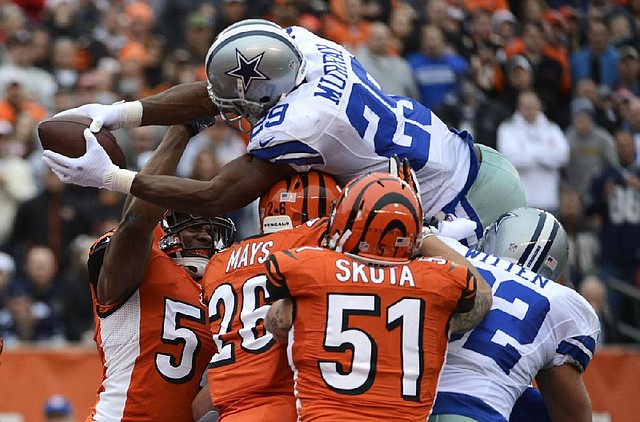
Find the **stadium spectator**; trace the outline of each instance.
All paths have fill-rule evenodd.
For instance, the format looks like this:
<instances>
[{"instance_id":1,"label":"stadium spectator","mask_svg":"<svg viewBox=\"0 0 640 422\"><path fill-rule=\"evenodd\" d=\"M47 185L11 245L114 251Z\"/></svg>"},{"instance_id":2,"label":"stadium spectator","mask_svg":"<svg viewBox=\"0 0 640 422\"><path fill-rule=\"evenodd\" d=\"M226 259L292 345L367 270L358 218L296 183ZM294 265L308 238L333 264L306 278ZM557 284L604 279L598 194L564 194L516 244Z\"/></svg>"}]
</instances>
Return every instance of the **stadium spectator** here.
<instances>
[{"instance_id":1,"label":"stadium spectator","mask_svg":"<svg viewBox=\"0 0 640 422\"><path fill-rule=\"evenodd\" d=\"M78 13L78 2L72 1L56 1L48 2L45 8L42 12L42 25L51 35L53 40L59 37L68 37L72 39L78 39L84 32L90 28L87 22L82 22Z\"/></svg>"},{"instance_id":2,"label":"stadium spectator","mask_svg":"<svg viewBox=\"0 0 640 422\"><path fill-rule=\"evenodd\" d=\"M21 148L13 140L13 129L11 123L5 120L0 120L0 214L2 217L0 220L0 247L6 246L13 229L14 219L20 203L30 199L37 193L37 189L32 170L28 163L19 155Z\"/></svg>"},{"instance_id":3,"label":"stadium spectator","mask_svg":"<svg viewBox=\"0 0 640 422\"><path fill-rule=\"evenodd\" d=\"M23 273L16 275L9 287L9 297L6 304L6 308L9 312L3 322L2 335L7 343L18 344L22 342L45 344L54 342L59 343L64 342L64 325L62 321L62 304L60 296L60 282L58 276L59 269L57 260L53 252L48 246L31 246L26 252L22 263Z\"/></svg>"},{"instance_id":4,"label":"stadium spectator","mask_svg":"<svg viewBox=\"0 0 640 422\"><path fill-rule=\"evenodd\" d=\"M600 323L601 333L597 343L599 347L606 345L620 343L623 338L618 329L617 325L617 321L609 306L607 299L607 292L606 285L595 275L587 275L582 280L579 285L578 291L589 303L593 308L597 315Z\"/></svg>"},{"instance_id":5,"label":"stadium spectator","mask_svg":"<svg viewBox=\"0 0 640 422\"><path fill-rule=\"evenodd\" d=\"M205 56L216 34L215 27L214 18L202 12L198 11L189 14L186 18L184 33L185 43L179 47L188 53L189 62L196 67L196 79L200 80L206 77L203 63L201 58ZM177 52L177 49L173 49L174 53Z\"/></svg>"},{"instance_id":6,"label":"stadium spectator","mask_svg":"<svg viewBox=\"0 0 640 422\"><path fill-rule=\"evenodd\" d=\"M620 47L625 45L634 43L637 36L637 29L634 21L627 8L617 6L605 16L605 21L607 25L610 36L609 37L611 44L616 47Z\"/></svg>"},{"instance_id":7,"label":"stadium spectator","mask_svg":"<svg viewBox=\"0 0 640 422\"><path fill-rule=\"evenodd\" d=\"M6 120L15 125L20 115L24 114L36 121L42 120L48 116L47 109L35 101L29 99L26 87L30 84L22 81L17 77L12 79L10 78L4 86L4 95L2 100L0 100L0 119Z\"/></svg>"},{"instance_id":8,"label":"stadium spectator","mask_svg":"<svg viewBox=\"0 0 640 422\"><path fill-rule=\"evenodd\" d=\"M569 119L569 114L567 108L571 86L571 78L565 53L551 49L544 40L544 28L541 23L531 22L524 22L522 32L522 49L515 46L513 51L508 51L508 55L517 54L522 54L530 63L533 73L533 85L544 106L545 112L549 118L562 127L567 126Z\"/></svg>"},{"instance_id":9,"label":"stadium spectator","mask_svg":"<svg viewBox=\"0 0 640 422\"><path fill-rule=\"evenodd\" d=\"M640 260L640 167L636 162L636 145L630 132L626 130L618 130L615 134L617 152L619 164L608 168L595 178L592 187L592 196L594 203L591 211L599 217L601 224L601 240L602 248L601 275L604 282L609 283L611 279L616 279L632 286L636 286ZM616 319L638 326L640 322L632 319L632 309L619 292L609 287L607 295L611 309Z\"/></svg>"},{"instance_id":10,"label":"stadium spectator","mask_svg":"<svg viewBox=\"0 0 640 422\"><path fill-rule=\"evenodd\" d=\"M518 171L525 190L527 205L556 213L559 202L560 170L567 162L569 158L569 146L566 139L559 126L548 119L542 111L540 99L534 91L526 91L519 94L517 111L510 119L503 122L498 128L497 149L510 160Z\"/></svg>"},{"instance_id":11,"label":"stadium spectator","mask_svg":"<svg viewBox=\"0 0 640 422\"><path fill-rule=\"evenodd\" d=\"M217 162L215 151L207 148L204 148L199 150L195 156L192 164L191 171L188 175L189 178L196 180L204 180L202 181L210 180L217 174L221 167L218 161Z\"/></svg>"},{"instance_id":12,"label":"stadium spectator","mask_svg":"<svg viewBox=\"0 0 640 422\"><path fill-rule=\"evenodd\" d=\"M560 192L558 219L565 229L568 238L569 248L569 258L561 282L566 285L576 287L580 284L585 275L598 273L600 263L601 249L598 228L591 219L587 217L583 198L577 190L569 187L563 187Z\"/></svg>"},{"instance_id":13,"label":"stadium spectator","mask_svg":"<svg viewBox=\"0 0 640 422\"><path fill-rule=\"evenodd\" d=\"M54 94L57 88L54 78L50 73L34 65L35 57L34 52L32 49L33 37L31 31L23 30L6 39L6 46L7 56L3 66L0 67L0 88L3 92L7 91L9 85L17 83L23 88L24 92L22 93L24 100L42 105L45 108L51 108ZM9 92L5 96L5 100L8 100Z\"/></svg>"},{"instance_id":14,"label":"stadium spectator","mask_svg":"<svg viewBox=\"0 0 640 422\"><path fill-rule=\"evenodd\" d=\"M177 173L180 176L187 177L192 170L198 152L203 149L208 149L214 152L219 167L222 167L231 161L243 155L246 151L246 145L238 133L225 124L222 119L218 117L215 124L210 127L203 130L191 140L187 146L178 166ZM209 179L198 179L201 180L211 180Z\"/></svg>"},{"instance_id":15,"label":"stadium spectator","mask_svg":"<svg viewBox=\"0 0 640 422\"><path fill-rule=\"evenodd\" d=\"M613 136L603 128L594 123L595 109L592 103L587 98L576 98L571 103L572 123L565 132L565 136L569 144L570 150L569 160L563 169L563 180L571 187L577 190L580 195L590 202L588 197L592 180L595 175L599 174L606 168L614 165L617 161Z\"/></svg>"},{"instance_id":16,"label":"stadium spectator","mask_svg":"<svg viewBox=\"0 0 640 422\"><path fill-rule=\"evenodd\" d=\"M447 125L468 131L473 137L475 142L488 146L495 149L498 126L511 115L510 111L500 102L487 97L473 81L466 79L460 82L459 95L447 97L444 105L436 111Z\"/></svg>"},{"instance_id":17,"label":"stadium spectator","mask_svg":"<svg viewBox=\"0 0 640 422\"><path fill-rule=\"evenodd\" d=\"M418 23L418 14L416 10L402 1L397 7L392 10L389 25L395 41L394 48L401 56L405 57L419 50L420 40L420 34L419 36L420 27Z\"/></svg>"},{"instance_id":18,"label":"stadium spectator","mask_svg":"<svg viewBox=\"0 0 640 422\"><path fill-rule=\"evenodd\" d=\"M386 24L380 22L376 22L371 24L369 36L365 44L360 47L356 53L356 56L370 75L378 82L383 90L389 94L394 95L399 95L416 99L418 98L418 90L412 69L404 58L391 54L390 51L392 44L391 32Z\"/></svg>"},{"instance_id":19,"label":"stadium spectator","mask_svg":"<svg viewBox=\"0 0 640 422\"><path fill-rule=\"evenodd\" d=\"M480 49L488 49L495 53L499 46L499 41L493 31L491 20L492 15L488 10L482 9L477 9L470 12L469 23L469 27L467 31L467 35L464 40L464 50L457 52L464 56L467 61L472 61L474 56L478 55Z\"/></svg>"},{"instance_id":20,"label":"stadium spectator","mask_svg":"<svg viewBox=\"0 0 640 422\"><path fill-rule=\"evenodd\" d=\"M215 29L214 34L218 34L227 27L246 18L255 17L250 13L250 9L254 5L247 5L247 0L223 0L218 3L215 12ZM254 4L259 2L250 2Z\"/></svg>"},{"instance_id":21,"label":"stadium spectator","mask_svg":"<svg viewBox=\"0 0 640 422\"><path fill-rule=\"evenodd\" d=\"M90 290L87 282L88 278L87 260L89 250L96 237L86 234L81 234L71 241L64 251L67 256L68 267L60 274L60 284L59 288L62 306L62 313L61 318L65 328L66 339L71 342L80 342L87 344L93 344L93 309Z\"/></svg>"},{"instance_id":22,"label":"stadium spectator","mask_svg":"<svg viewBox=\"0 0 640 422\"><path fill-rule=\"evenodd\" d=\"M427 24L422 27L421 38L421 51L408 56L407 60L414 73L420 95L419 100L425 107L436 108L443 105L445 97L455 91L458 82L469 71L469 64L461 55L448 51L441 30L435 25Z\"/></svg>"},{"instance_id":23,"label":"stadium spectator","mask_svg":"<svg viewBox=\"0 0 640 422\"><path fill-rule=\"evenodd\" d=\"M493 34L497 37L496 41L501 48L509 48L516 38L518 21L514 14L509 9L499 9L494 12L491 17L491 22Z\"/></svg>"},{"instance_id":24,"label":"stadium spectator","mask_svg":"<svg viewBox=\"0 0 640 422\"><path fill-rule=\"evenodd\" d=\"M509 3L505 0L463 0L464 9L472 13L478 10L485 10L489 12L494 13L500 10L509 10Z\"/></svg>"},{"instance_id":25,"label":"stadium spectator","mask_svg":"<svg viewBox=\"0 0 640 422\"><path fill-rule=\"evenodd\" d=\"M341 45L352 53L355 53L359 47L363 45L369 37L370 27L370 22L364 19L363 14L363 0L329 0L330 12L324 16L323 27L323 33L326 38L335 42Z\"/></svg>"},{"instance_id":26,"label":"stadium spectator","mask_svg":"<svg viewBox=\"0 0 640 422\"><path fill-rule=\"evenodd\" d=\"M52 43L51 59L51 67L50 71L54 78L58 87L63 88L72 88L77 84L80 74L78 70L79 54L79 48L76 41L72 37L61 36L54 39Z\"/></svg>"},{"instance_id":27,"label":"stadium spectator","mask_svg":"<svg viewBox=\"0 0 640 422\"><path fill-rule=\"evenodd\" d=\"M74 422L73 411L71 404L65 396L57 394L48 398L44 408L44 422Z\"/></svg>"},{"instance_id":28,"label":"stadium spectator","mask_svg":"<svg viewBox=\"0 0 640 422\"><path fill-rule=\"evenodd\" d=\"M636 152L640 150L640 98L635 96L625 89L620 89L616 91L614 101L617 103L621 122L620 123L621 127L631 132L632 136L635 141ZM640 154L636 154L636 164L640 164Z\"/></svg>"},{"instance_id":29,"label":"stadium spectator","mask_svg":"<svg viewBox=\"0 0 640 422\"><path fill-rule=\"evenodd\" d=\"M606 85L613 89L619 84L618 57L616 50L610 42L608 30L603 20L593 19L587 23L586 37L588 43L571 54L570 58L571 78L575 84L585 78L590 78L598 85Z\"/></svg>"},{"instance_id":30,"label":"stadium spectator","mask_svg":"<svg viewBox=\"0 0 640 422\"><path fill-rule=\"evenodd\" d=\"M33 198L24 202L19 205L13 224L13 230L9 242L9 250L16 260L22 261L27 250L34 245L46 245L52 249L61 268L65 268L66 264L63 259L63 250L76 235L90 232L89 216L85 214L86 206L86 201L95 196L96 192L72 186L68 186L62 183L58 179L49 169L45 167L44 182L44 189Z\"/></svg>"},{"instance_id":31,"label":"stadium spectator","mask_svg":"<svg viewBox=\"0 0 640 422\"><path fill-rule=\"evenodd\" d=\"M0 252L0 320L4 319L2 315L6 303L9 296L9 287L15 275L16 270L16 266L13 257L7 253L4 252ZM0 321L0 325L2 324Z\"/></svg>"},{"instance_id":32,"label":"stadium spectator","mask_svg":"<svg viewBox=\"0 0 640 422\"><path fill-rule=\"evenodd\" d=\"M620 78L618 86L615 88L622 88L626 89L636 96L640 96L640 56L636 48L630 45L621 46L617 51L619 60L618 65L618 69Z\"/></svg>"},{"instance_id":33,"label":"stadium spectator","mask_svg":"<svg viewBox=\"0 0 640 422\"><path fill-rule=\"evenodd\" d=\"M501 103L511 114L516 111L518 98L521 92L533 90L533 70L530 63L524 56L518 55L512 57L505 63L504 72L498 71L496 76L498 95L497 101ZM502 76L504 73L504 79Z\"/></svg>"},{"instance_id":34,"label":"stadium spectator","mask_svg":"<svg viewBox=\"0 0 640 422\"><path fill-rule=\"evenodd\" d=\"M619 126L619 121L620 117L615 109L614 98L612 90L605 85L598 87L592 79L586 78L580 81L575 85L574 98L585 98L591 102L595 109L594 118L594 122L605 129L612 134L615 129Z\"/></svg>"}]
</instances>

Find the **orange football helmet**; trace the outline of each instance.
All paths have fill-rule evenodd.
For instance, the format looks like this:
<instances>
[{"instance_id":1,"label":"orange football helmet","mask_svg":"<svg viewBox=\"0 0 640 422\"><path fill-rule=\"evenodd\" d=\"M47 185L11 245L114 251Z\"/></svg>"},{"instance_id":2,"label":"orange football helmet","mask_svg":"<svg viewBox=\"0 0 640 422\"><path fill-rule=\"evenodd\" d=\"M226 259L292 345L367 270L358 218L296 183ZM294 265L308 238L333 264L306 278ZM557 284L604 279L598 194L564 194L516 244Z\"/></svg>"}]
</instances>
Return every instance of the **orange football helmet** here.
<instances>
[{"instance_id":1,"label":"orange football helmet","mask_svg":"<svg viewBox=\"0 0 640 422\"><path fill-rule=\"evenodd\" d=\"M419 244L422 231L422 210L420 200L411 186L397 177L386 173L372 173L354 179L346 185L330 217L327 248L356 256L370 261L395 263L410 260Z\"/></svg>"},{"instance_id":2,"label":"orange football helmet","mask_svg":"<svg viewBox=\"0 0 640 422\"><path fill-rule=\"evenodd\" d=\"M266 193L261 196L259 203L259 212L261 232L265 234L271 233L285 229L290 229L315 218L325 217L329 215L333 201L337 200L340 195L341 190L334 178L328 174L316 171L310 171L306 173L299 173L279 181L272 186Z\"/></svg>"}]
</instances>

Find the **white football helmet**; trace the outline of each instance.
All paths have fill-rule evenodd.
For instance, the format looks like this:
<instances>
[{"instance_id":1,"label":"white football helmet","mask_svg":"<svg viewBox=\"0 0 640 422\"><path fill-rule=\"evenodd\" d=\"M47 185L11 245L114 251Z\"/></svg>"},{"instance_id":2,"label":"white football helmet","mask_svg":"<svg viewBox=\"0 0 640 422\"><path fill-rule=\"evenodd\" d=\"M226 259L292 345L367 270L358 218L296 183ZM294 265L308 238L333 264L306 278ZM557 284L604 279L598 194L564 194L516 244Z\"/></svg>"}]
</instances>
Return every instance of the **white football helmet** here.
<instances>
[{"instance_id":1,"label":"white football helmet","mask_svg":"<svg viewBox=\"0 0 640 422\"><path fill-rule=\"evenodd\" d=\"M565 230L559 221L550 213L540 209L528 207L520 207L504 213L486 229L483 237L478 244L478 250L502 258L522 266L544 277L554 280L560 275L568 259L568 239Z\"/></svg>"},{"instance_id":2,"label":"white football helmet","mask_svg":"<svg viewBox=\"0 0 640 422\"><path fill-rule=\"evenodd\" d=\"M209 49L205 62L209 96L220 112L221 116L226 123L242 131L249 131L243 125L243 119L247 120L251 126L282 98L303 82L306 71L306 60L288 33L275 23L260 19L246 19L230 26L218 35Z\"/></svg>"}]
</instances>

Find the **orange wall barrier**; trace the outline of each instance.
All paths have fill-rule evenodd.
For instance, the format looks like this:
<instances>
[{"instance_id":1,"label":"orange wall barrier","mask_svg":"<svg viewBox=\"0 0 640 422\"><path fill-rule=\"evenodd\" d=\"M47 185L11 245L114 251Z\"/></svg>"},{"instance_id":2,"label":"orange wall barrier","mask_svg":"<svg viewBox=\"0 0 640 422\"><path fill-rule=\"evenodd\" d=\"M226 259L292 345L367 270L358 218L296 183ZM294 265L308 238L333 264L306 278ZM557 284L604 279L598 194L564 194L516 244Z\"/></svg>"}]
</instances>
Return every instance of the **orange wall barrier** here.
<instances>
[{"instance_id":1,"label":"orange wall barrier","mask_svg":"<svg viewBox=\"0 0 640 422\"><path fill-rule=\"evenodd\" d=\"M95 400L97 388L101 379L101 371L99 359L95 351L78 348L50 349L22 348L4 351L0 368L0 421L4 421L2 414L13 413L22 415L24 422L42 422L43 405L51 394L63 394L72 402L77 421L83 421ZM605 422L636 422L640 413L640 402L637 398L640 384L640 351L621 348L609 348L597 350L596 355L585 374L584 379L592 400L595 420Z\"/></svg>"},{"instance_id":2,"label":"orange wall barrier","mask_svg":"<svg viewBox=\"0 0 640 422\"><path fill-rule=\"evenodd\" d=\"M41 349L35 348L22 348L9 350L5 347L0 368L0 421L4 421L2 413L20 413L26 422L43 422L43 409L48 396L55 394L62 394L70 400L77 421L83 421L89 413L89 409L95 403L97 388L102 380L101 363L96 351L84 348Z\"/></svg>"}]
</instances>

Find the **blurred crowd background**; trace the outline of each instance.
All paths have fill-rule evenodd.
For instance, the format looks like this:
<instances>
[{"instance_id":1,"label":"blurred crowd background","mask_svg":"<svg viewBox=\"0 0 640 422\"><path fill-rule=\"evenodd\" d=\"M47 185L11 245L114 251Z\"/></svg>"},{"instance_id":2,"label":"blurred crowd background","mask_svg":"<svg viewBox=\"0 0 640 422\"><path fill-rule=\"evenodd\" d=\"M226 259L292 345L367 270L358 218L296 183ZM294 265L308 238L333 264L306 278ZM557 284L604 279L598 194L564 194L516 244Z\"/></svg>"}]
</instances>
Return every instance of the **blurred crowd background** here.
<instances>
[{"instance_id":1,"label":"blurred crowd background","mask_svg":"<svg viewBox=\"0 0 640 422\"><path fill-rule=\"evenodd\" d=\"M125 197L118 193L63 185L42 163L36 123L62 110L87 103L138 99L177 84L205 79L204 58L213 38L229 24L250 17L267 18L283 26L299 25L347 47L388 93L417 98L451 126L471 132L477 142L499 149L518 168L525 187L528 205L552 211L564 225L570 237L570 261L561 282L576 289L590 301L602 319L603 343L640 343L640 37L640 0L258 0L116 0L0 0L0 332L6 345L91 343L93 335L92 305L87 279L86 261L88 248L96 237L117 224ZM221 123L198 134L189 144L177 171L179 175L208 181L222 165L245 152L246 137ZM129 168L138 170L160 142L166 128L154 126L114 132L127 155ZM232 214L243 238L258 232L256 204Z\"/></svg>"}]
</instances>

